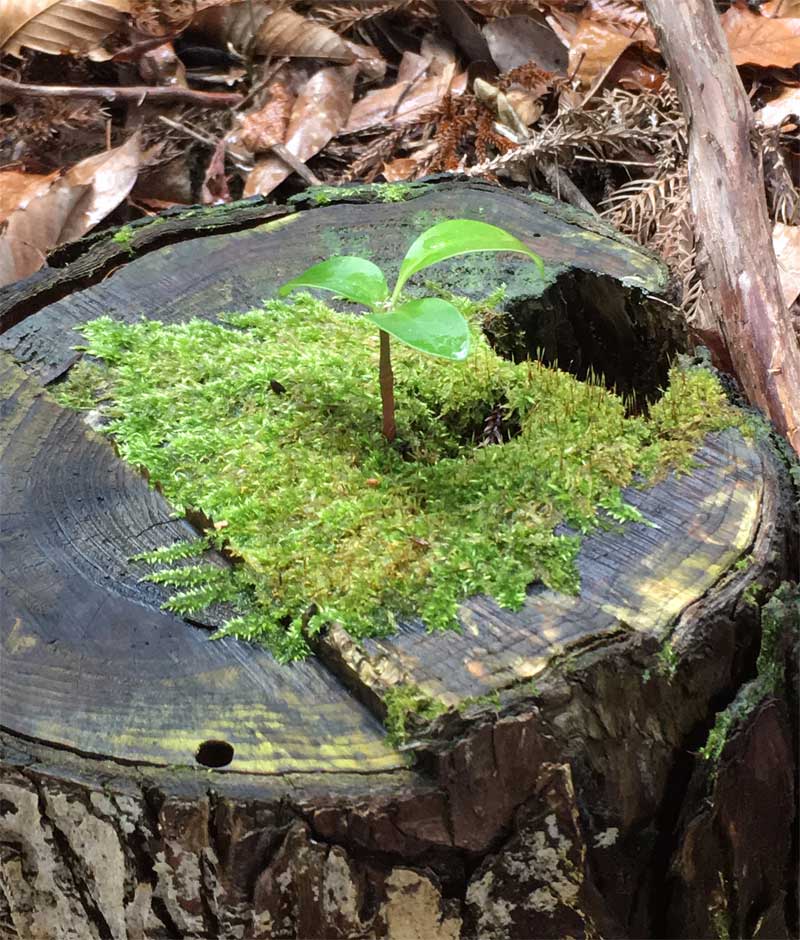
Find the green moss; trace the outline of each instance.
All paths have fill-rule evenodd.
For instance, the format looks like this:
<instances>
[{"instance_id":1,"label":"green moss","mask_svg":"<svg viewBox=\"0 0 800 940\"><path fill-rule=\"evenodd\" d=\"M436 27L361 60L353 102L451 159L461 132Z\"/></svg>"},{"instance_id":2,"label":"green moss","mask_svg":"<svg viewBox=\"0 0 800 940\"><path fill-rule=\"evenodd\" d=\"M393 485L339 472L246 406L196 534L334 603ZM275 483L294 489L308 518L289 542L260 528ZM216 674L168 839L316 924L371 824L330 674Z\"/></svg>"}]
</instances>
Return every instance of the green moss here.
<instances>
[{"instance_id":1,"label":"green moss","mask_svg":"<svg viewBox=\"0 0 800 940\"><path fill-rule=\"evenodd\" d=\"M88 401L97 391L80 368L56 392L63 403L82 408L99 406L123 458L143 468L179 511L192 506L214 521L206 540L242 562L229 571L201 563L166 569L152 577L177 589L168 606L180 614L195 613L214 600L232 602L240 611L221 632L267 643L282 660L308 654L309 637L334 620L356 638L389 633L399 618L421 617L431 629L456 627L459 604L468 596L486 593L511 610L520 608L533 581L570 594L580 589L575 562L582 534L599 525L639 518L620 491L641 476L689 466L693 450L708 431L738 422L716 381L705 372L673 370L669 388L648 419L627 416L621 399L602 387L534 362L512 363L495 355L474 323L474 349L465 364L434 360L394 343L399 448L388 445L381 434L377 333L365 319L338 313L303 294L292 305L275 301L216 323L198 320L170 326L151 320L127 325L104 317L83 327L91 354L105 361L104 391L113 401ZM503 444L480 447L484 424L500 415ZM461 308L476 321L480 306L464 303ZM563 521L573 532L554 531Z\"/></svg>"},{"instance_id":2,"label":"green moss","mask_svg":"<svg viewBox=\"0 0 800 940\"><path fill-rule=\"evenodd\" d=\"M412 228L421 232L446 219L447 217L446 213L442 211L434 211L426 209L415 212L411 217L410 221Z\"/></svg>"},{"instance_id":3,"label":"green moss","mask_svg":"<svg viewBox=\"0 0 800 940\"><path fill-rule=\"evenodd\" d=\"M381 183L375 185L375 191L378 201L388 203L405 201L414 190L410 184L402 182L393 182L389 183Z\"/></svg>"},{"instance_id":4,"label":"green moss","mask_svg":"<svg viewBox=\"0 0 800 940\"><path fill-rule=\"evenodd\" d=\"M461 699L457 706L458 712L463 713L473 707L489 706L498 711L501 707L501 701L499 689L479 696L469 696Z\"/></svg>"},{"instance_id":5,"label":"green moss","mask_svg":"<svg viewBox=\"0 0 800 940\"><path fill-rule=\"evenodd\" d=\"M134 232L130 225L124 225L115 232L112 238L112 241L120 245L131 254L134 252L133 243Z\"/></svg>"},{"instance_id":6,"label":"green moss","mask_svg":"<svg viewBox=\"0 0 800 940\"><path fill-rule=\"evenodd\" d=\"M663 644L658 654L658 672L669 680L674 677L678 663L678 656L673 647L671 642L668 638Z\"/></svg>"},{"instance_id":7,"label":"green moss","mask_svg":"<svg viewBox=\"0 0 800 940\"><path fill-rule=\"evenodd\" d=\"M59 403L66 407L87 411L96 408L98 404L108 397L109 383L108 370L99 364L86 359L81 359L69 372L66 380L50 389Z\"/></svg>"},{"instance_id":8,"label":"green moss","mask_svg":"<svg viewBox=\"0 0 800 940\"><path fill-rule=\"evenodd\" d=\"M713 927L717 940L731 940L732 932L731 918L727 900L730 893L726 881L722 872L718 872L719 888L712 893L709 905Z\"/></svg>"},{"instance_id":9,"label":"green moss","mask_svg":"<svg viewBox=\"0 0 800 940\"><path fill-rule=\"evenodd\" d=\"M357 197L366 202L402 202L421 194L429 188L429 184L408 182L393 182L351 186L335 186L323 185L310 187L303 192L290 198L290 204L306 203L315 206L326 206L340 201Z\"/></svg>"},{"instance_id":10,"label":"green moss","mask_svg":"<svg viewBox=\"0 0 800 940\"><path fill-rule=\"evenodd\" d=\"M759 603L759 598L763 590L763 586L756 582L749 585L742 594L742 601L749 606L758 607Z\"/></svg>"},{"instance_id":11,"label":"green moss","mask_svg":"<svg viewBox=\"0 0 800 940\"><path fill-rule=\"evenodd\" d=\"M785 653L788 646L795 644L800 640L800 588L785 581L773 594L761 610L761 644L757 662L756 678L742 687L733 702L717 715L715 723L700 754L704 759L718 762L731 731L767 696L780 694L785 680Z\"/></svg>"},{"instance_id":12,"label":"green moss","mask_svg":"<svg viewBox=\"0 0 800 940\"><path fill-rule=\"evenodd\" d=\"M302 195L315 206L324 206L340 200L357 196L361 191L359 187L340 187L323 185L316 187L312 187L304 191Z\"/></svg>"},{"instance_id":13,"label":"green moss","mask_svg":"<svg viewBox=\"0 0 800 940\"><path fill-rule=\"evenodd\" d=\"M373 256L373 250L369 235L365 232L358 233L354 231L346 232L334 227L327 227L321 232L322 241L327 257L346 254L370 260Z\"/></svg>"},{"instance_id":14,"label":"green moss","mask_svg":"<svg viewBox=\"0 0 800 940\"><path fill-rule=\"evenodd\" d=\"M412 731L442 714L448 709L445 703L428 695L417 686L412 684L400 684L387 691L384 696L384 704L386 708L385 726L387 731L387 742L396 747L402 745L407 739Z\"/></svg>"}]
</instances>

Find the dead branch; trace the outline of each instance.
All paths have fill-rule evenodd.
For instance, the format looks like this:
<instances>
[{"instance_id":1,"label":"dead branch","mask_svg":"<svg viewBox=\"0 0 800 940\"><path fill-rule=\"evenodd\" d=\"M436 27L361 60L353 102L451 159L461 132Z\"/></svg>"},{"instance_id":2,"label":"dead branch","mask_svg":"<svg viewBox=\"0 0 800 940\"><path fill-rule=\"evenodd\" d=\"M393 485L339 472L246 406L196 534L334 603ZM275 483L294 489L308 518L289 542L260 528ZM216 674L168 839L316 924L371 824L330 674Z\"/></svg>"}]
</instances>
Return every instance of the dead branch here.
<instances>
[{"instance_id":1,"label":"dead branch","mask_svg":"<svg viewBox=\"0 0 800 940\"><path fill-rule=\"evenodd\" d=\"M140 86L115 87L111 86L63 86L35 85L20 83L4 77L0 77L0 92L15 98L73 98L112 101L126 101L140 104L145 100L162 102L185 103L205 107L235 107L243 100L243 96L236 93L198 91L182 87Z\"/></svg>"},{"instance_id":2,"label":"dead branch","mask_svg":"<svg viewBox=\"0 0 800 940\"><path fill-rule=\"evenodd\" d=\"M800 454L800 350L783 297L772 242L760 155L756 144L751 108L731 56L712 0L644 0L689 126L689 184L698 245L698 265L710 302L711 318L694 328L724 366L726 355L751 403L763 410Z\"/></svg>"}]
</instances>

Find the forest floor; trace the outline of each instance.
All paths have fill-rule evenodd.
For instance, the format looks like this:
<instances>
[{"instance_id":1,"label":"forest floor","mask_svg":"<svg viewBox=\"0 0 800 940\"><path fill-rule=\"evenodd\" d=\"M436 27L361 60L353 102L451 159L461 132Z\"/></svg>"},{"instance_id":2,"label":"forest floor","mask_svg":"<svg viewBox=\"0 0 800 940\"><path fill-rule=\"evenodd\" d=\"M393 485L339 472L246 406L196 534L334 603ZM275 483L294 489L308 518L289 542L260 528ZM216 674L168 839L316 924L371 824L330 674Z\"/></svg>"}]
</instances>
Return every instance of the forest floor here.
<instances>
[{"instance_id":1,"label":"forest floor","mask_svg":"<svg viewBox=\"0 0 800 940\"><path fill-rule=\"evenodd\" d=\"M691 325L709 302L698 274L687 172L687 128L641 0L269 0L59 0L35 3L11 0L0 16L0 286L40 269L50 251L98 226L119 225L177 205L220 204L261 193L279 202L308 185L412 180L435 172L458 172L547 191L607 220L665 257L681 289L675 294ZM800 144L800 0L718 3L720 22L754 110L784 299L800 324Z\"/></svg>"}]
</instances>

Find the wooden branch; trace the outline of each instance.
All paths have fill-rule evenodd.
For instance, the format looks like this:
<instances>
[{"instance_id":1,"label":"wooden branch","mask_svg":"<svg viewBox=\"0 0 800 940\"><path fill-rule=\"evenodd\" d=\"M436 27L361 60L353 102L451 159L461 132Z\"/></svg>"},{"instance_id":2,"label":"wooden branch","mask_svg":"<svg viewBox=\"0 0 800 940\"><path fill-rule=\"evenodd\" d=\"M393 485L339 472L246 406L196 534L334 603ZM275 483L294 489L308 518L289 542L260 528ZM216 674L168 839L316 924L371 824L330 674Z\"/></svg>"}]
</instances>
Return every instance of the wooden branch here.
<instances>
[{"instance_id":1,"label":"wooden branch","mask_svg":"<svg viewBox=\"0 0 800 940\"><path fill-rule=\"evenodd\" d=\"M243 96L236 93L203 92L181 87L145 86L83 86L33 85L16 82L0 76L0 91L13 97L36 98L78 98L111 101L127 101L139 104L146 100L153 102L174 102L191 104L207 107L235 107L243 100Z\"/></svg>"},{"instance_id":2,"label":"wooden branch","mask_svg":"<svg viewBox=\"0 0 800 940\"><path fill-rule=\"evenodd\" d=\"M800 454L800 349L782 293L772 242L760 156L754 144L751 108L731 56L712 0L645 0L645 5L689 124L689 180L698 244L698 266L710 300L713 322L699 324L699 334L720 360L725 350L750 402L765 412Z\"/></svg>"}]
</instances>

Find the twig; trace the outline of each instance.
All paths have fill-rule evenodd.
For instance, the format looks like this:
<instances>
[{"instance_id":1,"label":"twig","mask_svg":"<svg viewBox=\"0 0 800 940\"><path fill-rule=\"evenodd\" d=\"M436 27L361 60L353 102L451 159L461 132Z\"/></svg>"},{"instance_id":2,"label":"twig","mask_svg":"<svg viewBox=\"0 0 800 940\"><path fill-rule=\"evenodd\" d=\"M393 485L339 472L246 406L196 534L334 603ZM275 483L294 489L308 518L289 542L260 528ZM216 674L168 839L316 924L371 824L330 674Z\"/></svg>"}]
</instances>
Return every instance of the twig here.
<instances>
[{"instance_id":1,"label":"twig","mask_svg":"<svg viewBox=\"0 0 800 940\"><path fill-rule=\"evenodd\" d=\"M598 216L597 211L566 172L556 162L544 162L539 168L551 189L558 199L565 201L591 215Z\"/></svg>"},{"instance_id":2,"label":"twig","mask_svg":"<svg viewBox=\"0 0 800 940\"><path fill-rule=\"evenodd\" d=\"M210 135L199 132L189 127L184 124L163 115L159 115L159 121L172 128L179 131L196 140L215 149L220 140Z\"/></svg>"},{"instance_id":3,"label":"twig","mask_svg":"<svg viewBox=\"0 0 800 940\"><path fill-rule=\"evenodd\" d=\"M282 143L274 143L270 148L273 154L288 166L304 180L309 185L313 186L320 185L321 182L305 164L301 161Z\"/></svg>"},{"instance_id":4,"label":"twig","mask_svg":"<svg viewBox=\"0 0 800 940\"><path fill-rule=\"evenodd\" d=\"M320 185L321 182L306 165L299 160L283 143L273 143L269 148L272 154L301 176L308 185ZM215 148L219 145L219 140L212 136L198 131L186 125L168 117L161 115L158 119L166 125L185 134L203 144ZM253 169L253 165L248 160L248 165L241 165L240 168L248 171Z\"/></svg>"},{"instance_id":5,"label":"twig","mask_svg":"<svg viewBox=\"0 0 800 940\"><path fill-rule=\"evenodd\" d=\"M242 101L242 95L236 93L206 92L180 87L144 86L124 86L120 87L102 86L81 86L35 85L19 83L0 76L0 91L13 97L36 98L78 98L111 101L130 101L140 104L145 100L164 102L182 102L207 107L234 107Z\"/></svg>"},{"instance_id":6,"label":"twig","mask_svg":"<svg viewBox=\"0 0 800 940\"><path fill-rule=\"evenodd\" d=\"M236 107L236 110L241 110L247 106L273 79L283 66L290 61L289 57L283 57L270 65L266 69L265 73L260 81L254 85L248 93Z\"/></svg>"}]
</instances>

